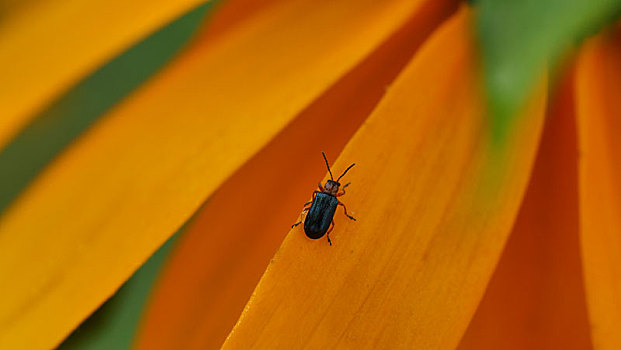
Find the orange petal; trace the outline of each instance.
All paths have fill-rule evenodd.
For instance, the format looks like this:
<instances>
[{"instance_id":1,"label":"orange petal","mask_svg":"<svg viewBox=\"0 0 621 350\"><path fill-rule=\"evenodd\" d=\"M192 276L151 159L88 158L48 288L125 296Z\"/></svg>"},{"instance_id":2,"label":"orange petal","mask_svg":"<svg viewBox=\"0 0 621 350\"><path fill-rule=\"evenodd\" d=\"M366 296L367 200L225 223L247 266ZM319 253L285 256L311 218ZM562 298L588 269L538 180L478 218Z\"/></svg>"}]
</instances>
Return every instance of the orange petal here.
<instances>
[{"instance_id":1,"label":"orange petal","mask_svg":"<svg viewBox=\"0 0 621 350\"><path fill-rule=\"evenodd\" d=\"M581 239L588 308L592 331L593 344L596 349L621 349L621 163L619 157L621 144L621 37L602 34L586 43L580 56L576 80L577 112L580 158L579 170Z\"/></svg>"},{"instance_id":2,"label":"orange petal","mask_svg":"<svg viewBox=\"0 0 621 350\"><path fill-rule=\"evenodd\" d=\"M470 13L466 9L442 27L424 46L390 89L375 111L357 132L333 166L338 172L354 161L358 164L347 176L352 185L344 199L349 211L358 221L346 220L340 208L336 214L331 247L326 240L310 241L299 227L291 231L270 263L240 318L224 344L223 349L376 348L435 349L456 347L482 295L513 222L530 173L543 119L544 89L537 89L537 97L517 122L505 143L493 144L490 138L489 121L483 109L483 99L470 29Z\"/></svg>"},{"instance_id":3,"label":"orange petal","mask_svg":"<svg viewBox=\"0 0 621 350\"><path fill-rule=\"evenodd\" d=\"M459 347L463 350L468 349L589 349L591 345L586 309L579 244L577 150L573 90L573 79L567 77L555 97L549 110L536 162L527 192L509 240L480 305Z\"/></svg>"},{"instance_id":4,"label":"orange petal","mask_svg":"<svg viewBox=\"0 0 621 350\"><path fill-rule=\"evenodd\" d=\"M0 90L0 148L40 109L99 66L153 31L204 1L204 0L156 1L92 0L87 1L65 0L47 0L43 1L29 1L11 6L9 11L0 14L0 74L2 81Z\"/></svg>"},{"instance_id":5,"label":"orange petal","mask_svg":"<svg viewBox=\"0 0 621 350\"><path fill-rule=\"evenodd\" d=\"M102 119L47 169L4 215L0 224L0 285L7 286L0 301L0 348L48 348L53 346L106 298L170 235L195 211L205 198L306 106L400 26L420 3L405 0L361 2L357 0L341 1L320 7L312 0L284 1L238 25L207 45L199 40L171 65Z\"/></svg>"},{"instance_id":6,"label":"orange petal","mask_svg":"<svg viewBox=\"0 0 621 350\"><path fill-rule=\"evenodd\" d=\"M429 32L456 7L457 2L426 0L406 25L375 52L304 111L265 148L222 186L197 214L195 220L180 238L148 306L136 343L137 349L206 349L219 348L234 325L270 259L282 241L284 232L301 210L301 206L326 170L320 152L324 151L335 158L360 124L370 113L391 82Z\"/></svg>"}]
</instances>

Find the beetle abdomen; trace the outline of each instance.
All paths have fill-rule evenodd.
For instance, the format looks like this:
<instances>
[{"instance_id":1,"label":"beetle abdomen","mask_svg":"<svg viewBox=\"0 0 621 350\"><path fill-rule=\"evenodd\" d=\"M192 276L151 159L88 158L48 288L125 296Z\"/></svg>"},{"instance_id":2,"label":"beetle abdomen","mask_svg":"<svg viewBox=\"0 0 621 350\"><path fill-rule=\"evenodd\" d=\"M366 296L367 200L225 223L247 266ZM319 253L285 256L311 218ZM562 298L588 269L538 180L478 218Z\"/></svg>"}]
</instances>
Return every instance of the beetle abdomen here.
<instances>
[{"instance_id":1,"label":"beetle abdomen","mask_svg":"<svg viewBox=\"0 0 621 350\"><path fill-rule=\"evenodd\" d=\"M336 197L325 193L317 193L304 222L304 230L307 236L312 239L317 239L322 237L326 233L330 226L339 201Z\"/></svg>"}]
</instances>

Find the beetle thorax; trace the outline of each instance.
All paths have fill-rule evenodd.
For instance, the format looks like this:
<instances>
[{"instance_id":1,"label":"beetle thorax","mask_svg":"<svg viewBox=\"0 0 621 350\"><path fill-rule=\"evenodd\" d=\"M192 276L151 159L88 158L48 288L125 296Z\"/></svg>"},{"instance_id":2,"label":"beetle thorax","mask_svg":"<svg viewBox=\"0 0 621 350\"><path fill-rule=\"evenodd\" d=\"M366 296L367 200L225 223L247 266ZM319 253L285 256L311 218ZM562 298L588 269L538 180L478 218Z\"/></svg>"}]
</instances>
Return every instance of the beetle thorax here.
<instances>
[{"instance_id":1,"label":"beetle thorax","mask_svg":"<svg viewBox=\"0 0 621 350\"><path fill-rule=\"evenodd\" d=\"M336 196L340 186L340 183L337 182L332 180L327 180L327 181L325 185L324 190L323 192L331 195Z\"/></svg>"}]
</instances>

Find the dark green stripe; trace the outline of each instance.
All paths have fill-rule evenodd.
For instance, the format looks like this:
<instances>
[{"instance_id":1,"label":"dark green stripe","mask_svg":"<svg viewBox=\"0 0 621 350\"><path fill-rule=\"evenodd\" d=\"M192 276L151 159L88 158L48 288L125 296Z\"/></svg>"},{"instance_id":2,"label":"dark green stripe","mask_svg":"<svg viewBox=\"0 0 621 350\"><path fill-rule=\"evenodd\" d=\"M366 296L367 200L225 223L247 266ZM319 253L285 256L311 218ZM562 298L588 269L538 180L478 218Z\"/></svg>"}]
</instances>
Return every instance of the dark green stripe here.
<instances>
[{"instance_id":1,"label":"dark green stripe","mask_svg":"<svg viewBox=\"0 0 621 350\"><path fill-rule=\"evenodd\" d=\"M60 99L52 104L17 135L0 153L0 214L4 211L19 194L55 156L82 133L102 115L145 81L179 52L192 36L207 12L212 6L210 2L199 6L148 37L108 63L73 88Z\"/></svg>"},{"instance_id":2,"label":"dark green stripe","mask_svg":"<svg viewBox=\"0 0 621 350\"><path fill-rule=\"evenodd\" d=\"M149 259L119 290L114 296L105 303L85 321L60 345L59 350L121 350L130 349L144 306L162 266L173 246L178 233L171 238L155 253Z\"/></svg>"},{"instance_id":3,"label":"dark green stripe","mask_svg":"<svg viewBox=\"0 0 621 350\"><path fill-rule=\"evenodd\" d=\"M187 228L195 219L195 213L178 231L149 258L115 294L77 328L72 333L59 347L58 350L129 350L135 340L136 334L145 306L164 264L174 250L176 242L181 239ZM200 211L209 202L208 198L196 212Z\"/></svg>"}]
</instances>

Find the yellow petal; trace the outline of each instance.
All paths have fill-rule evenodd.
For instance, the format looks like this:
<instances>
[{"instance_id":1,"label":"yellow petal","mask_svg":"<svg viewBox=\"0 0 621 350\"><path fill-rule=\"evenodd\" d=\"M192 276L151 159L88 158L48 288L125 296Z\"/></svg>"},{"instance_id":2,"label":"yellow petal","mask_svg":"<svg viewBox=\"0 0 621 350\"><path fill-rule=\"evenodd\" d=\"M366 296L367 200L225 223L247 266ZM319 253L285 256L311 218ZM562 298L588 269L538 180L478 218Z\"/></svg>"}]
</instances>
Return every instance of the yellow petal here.
<instances>
[{"instance_id":1,"label":"yellow petal","mask_svg":"<svg viewBox=\"0 0 621 350\"><path fill-rule=\"evenodd\" d=\"M494 350L553 349L589 349L591 345L580 257L578 211L578 185L575 116L574 118L573 78L569 73L552 99L531 180L515 225L482 301L458 349Z\"/></svg>"},{"instance_id":2,"label":"yellow petal","mask_svg":"<svg viewBox=\"0 0 621 350\"><path fill-rule=\"evenodd\" d=\"M359 61L401 24L420 2L401 0L384 2L351 0L320 7L310 0L283 2L238 25L212 42L199 41L172 65L104 118L49 167L8 211L0 223L0 285L7 286L0 301L0 348L47 348L53 346L116 289L147 257L193 213L209 194L318 95Z\"/></svg>"},{"instance_id":3,"label":"yellow petal","mask_svg":"<svg viewBox=\"0 0 621 350\"><path fill-rule=\"evenodd\" d=\"M586 43L579 60L576 82L578 133L579 137L580 161L579 166L581 239L588 308L592 331L593 342L595 349L621 349L621 171L619 153L621 146L621 126L620 122L621 110L621 42L621 35L613 36L602 34Z\"/></svg>"},{"instance_id":4,"label":"yellow petal","mask_svg":"<svg viewBox=\"0 0 621 350\"><path fill-rule=\"evenodd\" d=\"M223 349L283 349L378 348L431 349L455 347L475 310L510 230L526 185L534 157L543 118L545 91L538 88L536 99L516 121L507 140L501 144L492 144L482 96L468 9L463 11L440 29L424 46L390 89L376 110L357 132L333 166L337 174L353 161L358 164L346 176L352 184L343 200L356 222L348 220L338 208L330 247L326 240L310 241L299 226L290 232L264 274L240 318L224 345Z\"/></svg>"},{"instance_id":5,"label":"yellow petal","mask_svg":"<svg viewBox=\"0 0 621 350\"><path fill-rule=\"evenodd\" d=\"M2 81L0 91L0 148L36 113L86 75L128 47L158 28L199 4L205 0L155 1L91 0L46 0L42 1L28 1L10 6L8 11L0 14L0 75Z\"/></svg>"},{"instance_id":6,"label":"yellow petal","mask_svg":"<svg viewBox=\"0 0 621 350\"><path fill-rule=\"evenodd\" d=\"M298 215L304 202L326 170L320 151L325 151L329 157L336 157L354 132L370 113L398 72L407 63L418 46L437 24L457 8L457 1L426 0L415 12L408 23L372 54L306 109L271 142L220 187L199 212L177 242L150 300L136 342L136 348L145 350L168 349L211 349L220 347L233 326L274 253L282 241L286 229Z\"/></svg>"}]
</instances>

